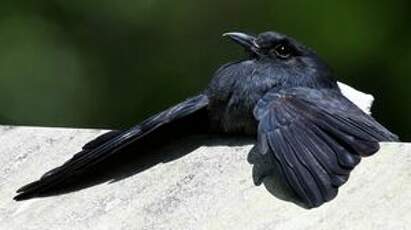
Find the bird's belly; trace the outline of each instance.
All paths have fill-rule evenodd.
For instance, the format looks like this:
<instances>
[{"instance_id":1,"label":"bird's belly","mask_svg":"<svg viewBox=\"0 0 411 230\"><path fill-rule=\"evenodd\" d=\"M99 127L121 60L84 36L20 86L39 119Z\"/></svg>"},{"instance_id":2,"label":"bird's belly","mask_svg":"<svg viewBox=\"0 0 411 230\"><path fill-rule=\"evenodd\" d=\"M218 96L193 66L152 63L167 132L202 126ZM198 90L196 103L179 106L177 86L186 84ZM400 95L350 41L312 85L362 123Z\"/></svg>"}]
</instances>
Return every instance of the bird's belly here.
<instances>
[{"instance_id":1,"label":"bird's belly","mask_svg":"<svg viewBox=\"0 0 411 230\"><path fill-rule=\"evenodd\" d=\"M224 122L222 123L224 132L229 133L239 134L250 135L256 135L257 129L257 123L254 117L248 115L242 114L230 114L232 115L227 115Z\"/></svg>"},{"instance_id":2,"label":"bird's belly","mask_svg":"<svg viewBox=\"0 0 411 230\"><path fill-rule=\"evenodd\" d=\"M212 127L218 131L221 131L225 133L229 133L251 135L255 135L257 128L257 123L253 115L253 108L257 101L249 101L250 97L240 97L233 95L225 101L215 101L210 103L209 108L209 114L211 119Z\"/></svg>"}]
</instances>

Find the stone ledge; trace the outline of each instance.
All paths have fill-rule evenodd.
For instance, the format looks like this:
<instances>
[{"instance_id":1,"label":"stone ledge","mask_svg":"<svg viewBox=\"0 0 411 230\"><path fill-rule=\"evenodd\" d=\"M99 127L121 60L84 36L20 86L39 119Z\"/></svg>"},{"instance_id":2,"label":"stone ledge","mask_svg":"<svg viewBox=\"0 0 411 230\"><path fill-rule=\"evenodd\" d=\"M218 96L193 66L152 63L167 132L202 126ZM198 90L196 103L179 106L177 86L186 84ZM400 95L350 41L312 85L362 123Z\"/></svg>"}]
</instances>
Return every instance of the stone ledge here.
<instances>
[{"instance_id":1,"label":"stone ledge","mask_svg":"<svg viewBox=\"0 0 411 230\"><path fill-rule=\"evenodd\" d=\"M42 173L66 161L89 140L105 131L98 130L20 127L3 127L0 131L0 229L247 229L408 229L411 225L411 144L399 143L382 143L382 149L376 155L364 159L353 172L350 179L341 189L336 199L316 209L307 210L291 202L285 201L274 196L263 186L254 186L252 176L252 165L246 160L253 145L248 140L214 140L206 146L199 147L194 150L184 142L195 142L199 140L185 140L177 145L167 147L161 151L174 156L162 163L151 164L122 178L116 178L115 183L103 183L74 192L61 195L19 202L12 200L18 187L39 177Z\"/></svg>"}]
</instances>

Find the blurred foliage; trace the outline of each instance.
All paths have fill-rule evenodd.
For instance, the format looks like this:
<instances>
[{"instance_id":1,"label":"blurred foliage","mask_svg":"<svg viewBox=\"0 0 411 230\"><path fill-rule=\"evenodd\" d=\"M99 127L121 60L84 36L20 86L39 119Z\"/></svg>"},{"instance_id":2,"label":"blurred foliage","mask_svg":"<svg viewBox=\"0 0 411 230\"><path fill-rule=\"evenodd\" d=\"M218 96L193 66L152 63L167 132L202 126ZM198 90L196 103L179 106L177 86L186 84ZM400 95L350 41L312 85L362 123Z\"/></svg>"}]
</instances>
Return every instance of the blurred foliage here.
<instances>
[{"instance_id":1,"label":"blurred foliage","mask_svg":"<svg viewBox=\"0 0 411 230\"><path fill-rule=\"evenodd\" d=\"M118 128L127 127L160 110L202 90L218 66L226 62L243 56L241 49L219 37L223 32L239 30L256 33L267 30L276 30L293 36L317 50L334 68L339 75L339 80L376 96L374 115L379 121L400 135L403 140L411 139L411 101L410 97L411 81L410 71L411 59L411 25L410 2L406 0L360 1L305 1L281 0L267 1L159 0L75 0L69 1L59 0L37 1L1 1L0 9L0 124Z\"/></svg>"}]
</instances>

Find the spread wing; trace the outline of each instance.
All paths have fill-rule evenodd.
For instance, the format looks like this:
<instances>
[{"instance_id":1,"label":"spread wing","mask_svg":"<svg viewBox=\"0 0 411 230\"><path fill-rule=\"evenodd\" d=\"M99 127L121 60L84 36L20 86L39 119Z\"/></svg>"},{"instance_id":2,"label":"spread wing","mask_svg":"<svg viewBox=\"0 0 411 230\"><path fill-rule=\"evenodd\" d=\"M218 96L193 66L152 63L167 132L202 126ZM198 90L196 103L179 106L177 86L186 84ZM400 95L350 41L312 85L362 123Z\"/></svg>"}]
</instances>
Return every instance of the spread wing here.
<instances>
[{"instance_id":1,"label":"spread wing","mask_svg":"<svg viewBox=\"0 0 411 230\"><path fill-rule=\"evenodd\" d=\"M338 187L347 181L350 171L359 163L362 156L370 156L378 150L380 141L394 141L399 139L371 117L363 112L339 92L335 90L326 89L320 90L305 88L293 88L274 92L269 92L259 101L254 110L254 115L258 122L258 138L257 147L262 154L272 154L274 161L280 169L281 175L290 187L302 200L309 207L315 207L334 198L338 191Z\"/></svg>"},{"instance_id":2,"label":"spread wing","mask_svg":"<svg viewBox=\"0 0 411 230\"><path fill-rule=\"evenodd\" d=\"M199 112L204 110L208 104L208 99L206 95L200 95L188 99L170 108L147 119L140 124L129 129L121 131L112 131L98 137L94 140L86 144L80 152L76 154L69 160L62 165L44 174L40 179L22 187L16 192L20 193L13 199L18 200L27 199L41 195L59 186L64 182L75 176L88 171L92 167L107 159L114 154L122 154L121 150L127 146L137 142L145 136L155 134L160 128L172 123L176 123L181 120L179 130L173 130L174 133L185 132L184 121ZM187 122L186 127L193 124Z\"/></svg>"}]
</instances>

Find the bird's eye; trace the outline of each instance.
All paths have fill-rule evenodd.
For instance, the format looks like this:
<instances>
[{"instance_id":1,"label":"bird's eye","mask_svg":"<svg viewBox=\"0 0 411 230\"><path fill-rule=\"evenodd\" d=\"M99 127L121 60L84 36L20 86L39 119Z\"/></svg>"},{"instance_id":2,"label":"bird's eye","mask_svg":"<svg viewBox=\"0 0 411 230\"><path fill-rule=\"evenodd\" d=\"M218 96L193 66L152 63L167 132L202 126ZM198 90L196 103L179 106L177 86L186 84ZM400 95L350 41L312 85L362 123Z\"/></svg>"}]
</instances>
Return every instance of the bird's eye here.
<instances>
[{"instance_id":1,"label":"bird's eye","mask_svg":"<svg viewBox=\"0 0 411 230\"><path fill-rule=\"evenodd\" d=\"M290 57L292 53L293 50L292 49L289 45L282 43L278 44L272 49L272 51L277 57L285 59Z\"/></svg>"}]
</instances>

